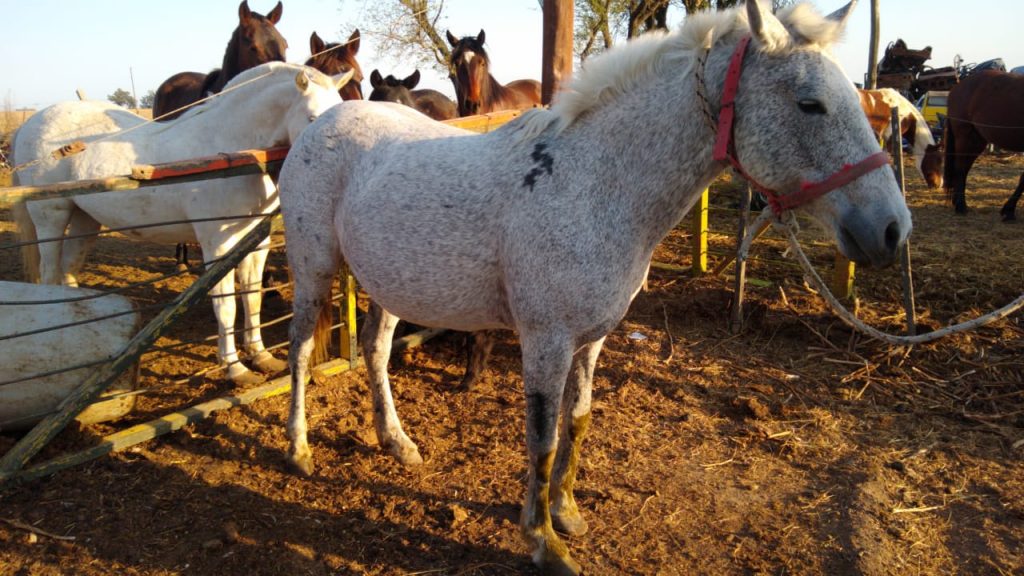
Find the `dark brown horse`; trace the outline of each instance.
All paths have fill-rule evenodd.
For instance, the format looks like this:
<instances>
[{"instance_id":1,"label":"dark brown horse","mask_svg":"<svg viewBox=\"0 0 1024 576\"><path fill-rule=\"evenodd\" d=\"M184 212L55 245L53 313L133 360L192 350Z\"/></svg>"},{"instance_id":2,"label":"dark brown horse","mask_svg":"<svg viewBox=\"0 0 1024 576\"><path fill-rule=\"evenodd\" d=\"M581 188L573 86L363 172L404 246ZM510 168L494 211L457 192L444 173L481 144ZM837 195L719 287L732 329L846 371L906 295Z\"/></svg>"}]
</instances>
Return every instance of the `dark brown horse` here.
<instances>
[{"instance_id":1,"label":"dark brown horse","mask_svg":"<svg viewBox=\"0 0 1024 576\"><path fill-rule=\"evenodd\" d=\"M370 80L373 90L368 99L374 101L396 102L413 108L434 119L440 121L452 119L458 117L457 105L443 94L435 90L429 89L414 90L420 80L420 74L418 70L409 76L400 80L390 74L384 78L376 68L371 74Z\"/></svg>"},{"instance_id":2,"label":"dark brown horse","mask_svg":"<svg viewBox=\"0 0 1024 576\"><path fill-rule=\"evenodd\" d=\"M451 64L456 73L455 81L459 115L464 116L486 113L501 110L514 110L531 108L541 104L541 84L535 80L517 80L505 85L500 84L489 72L489 57L484 49L485 33L482 29L477 37L465 37L459 40L448 31L447 38L453 49L451 55Z\"/></svg>"},{"instance_id":3,"label":"dark brown horse","mask_svg":"<svg viewBox=\"0 0 1024 576\"><path fill-rule=\"evenodd\" d=\"M361 85L363 74L356 58L360 45L360 32L357 28L344 44L336 43L325 43L314 30L310 38L310 49L312 56L305 62L306 66L311 66L324 73L332 76L354 70L352 79L338 91L343 100L363 100Z\"/></svg>"},{"instance_id":4,"label":"dark brown horse","mask_svg":"<svg viewBox=\"0 0 1024 576\"><path fill-rule=\"evenodd\" d=\"M993 70L985 70L971 74L950 90L948 98L948 115L945 126L945 185L957 213L965 213L967 209L965 193L967 176L974 162L989 144L1014 152L1024 152L1024 76ZM1017 186L1000 211L1004 221L1015 220L1015 208L1024 188L1024 174L1022 174Z\"/></svg>"},{"instance_id":5,"label":"dark brown horse","mask_svg":"<svg viewBox=\"0 0 1024 576\"><path fill-rule=\"evenodd\" d=\"M174 119L184 112L183 108L212 93L219 93L227 82L239 73L255 66L272 61L285 61L286 41L278 32L275 25L281 18L283 7L281 1L265 16L251 11L245 0L239 5L239 23L232 35L225 52L221 68L206 74L195 72L182 72L167 79L156 90L153 108L153 118L163 121Z\"/></svg>"}]
</instances>

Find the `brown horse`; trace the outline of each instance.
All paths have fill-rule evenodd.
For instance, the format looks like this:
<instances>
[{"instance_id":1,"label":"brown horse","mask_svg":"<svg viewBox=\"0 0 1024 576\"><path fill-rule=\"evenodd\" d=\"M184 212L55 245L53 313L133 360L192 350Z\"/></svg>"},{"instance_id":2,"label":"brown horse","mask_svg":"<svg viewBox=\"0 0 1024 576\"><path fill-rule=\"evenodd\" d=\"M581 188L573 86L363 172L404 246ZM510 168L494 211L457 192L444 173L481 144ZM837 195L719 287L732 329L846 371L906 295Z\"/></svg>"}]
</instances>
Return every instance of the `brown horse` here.
<instances>
[{"instance_id":1,"label":"brown horse","mask_svg":"<svg viewBox=\"0 0 1024 576\"><path fill-rule=\"evenodd\" d=\"M965 193L967 176L974 162L989 144L1014 152L1024 152L1024 76L993 70L985 70L971 74L950 90L948 98L948 115L945 126L945 177L946 189L957 213L965 213L967 209ZM1024 174L1022 174L1015 190L1000 210L1003 221L1015 220L1015 208L1024 188Z\"/></svg>"},{"instance_id":2,"label":"brown horse","mask_svg":"<svg viewBox=\"0 0 1024 576\"><path fill-rule=\"evenodd\" d=\"M456 73L455 83L459 115L466 116L502 110L528 109L539 105L541 101L541 84L535 80L517 80L505 85L500 84L489 72L489 57L484 49L485 33L482 29L477 37L465 37L459 40L448 31L447 38L453 49L451 55L451 65Z\"/></svg>"},{"instance_id":3,"label":"brown horse","mask_svg":"<svg viewBox=\"0 0 1024 576\"><path fill-rule=\"evenodd\" d=\"M210 93L219 93L227 82L243 71L266 62L277 61L284 62L287 43L274 26L281 18L283 7L281 1L265 16L251 11L246 0L239 5L239 24L234 31L225 52L221 68L206 74L195 72L182 72L167 79L156 90L153 108L154 119L165 121L178 117L188 105L198 101Z\"/></svg>"},{"instance_id":4,"label":"brown horse","mask_svg":"<svg viewBox=\"0 0 1024 576\"><path fill-rule=\"evenodd\" d=\"M310 49L312 56L305 62L306 66L311 66L324 73L332 76L354 70L353 78L340 89L339 93L343 100L363 100L361 85L363 74L356 58L360 45L360 32L357 28L344 44L336 43L325 43L314 30L310 38Z\"/></svg>"},{"instance_id":5,"label":"brown horse","mask_svg":"<svg viewBox=\"0 0 1024 576\"><path fill-rule=\"evenodd\" d=\"M457 105L443 94L435 90L429 89L414 90L420 80L420 74L418 70L409 76L400 80L390 74L384 78L376 68L371 74L370 80L373 90L368 99L374 101L395 102L411 107L432 118L439 121L449 120L458 117Z\"/></svg>"},{"instance_id":6,"label":"brown horse","mask_svg":"<svg viewBox=\"0 0 1024 576\"><path fill-rule=\"evenodd\" d=\"M931 189L938 189L943 187L943 173L942 150L935 142L930 130L923 116L914 105L895 90L888 88L875 90L858 90L862 108L876 136L883 142L891 137L891 109L896 108L900 119L900 134L909 144L915 159L915 164Z\"/></svg>"}]
</instances>

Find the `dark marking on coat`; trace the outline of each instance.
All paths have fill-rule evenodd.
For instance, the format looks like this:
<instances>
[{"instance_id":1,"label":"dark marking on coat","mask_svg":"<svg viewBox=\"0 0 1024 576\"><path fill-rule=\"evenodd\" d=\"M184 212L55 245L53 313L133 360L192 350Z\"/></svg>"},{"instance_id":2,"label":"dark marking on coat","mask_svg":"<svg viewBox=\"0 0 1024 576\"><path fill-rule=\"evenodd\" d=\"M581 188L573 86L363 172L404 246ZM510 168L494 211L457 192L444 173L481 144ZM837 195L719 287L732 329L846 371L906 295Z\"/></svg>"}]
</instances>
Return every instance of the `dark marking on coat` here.
<instances>
[{"instance_id":1,"label":"dark marking on coat","mask_svg":"<svg viewBox=\"0 0 1024 576\"><path fill-rule=\"evenodd\" d=\"M553 157L546 151L547 145L543 143L539 143L535 145L534 150L531 155L535 165L528 174L524 178L523 186L528 187L533 191L538 178L546 173L550 176L553 172Z\"/></svg>"},{"instance_id":2,"label":"dark marking on coat","mask_svg":"<svg viewBox=\"0 0 1024 576\"><path fill-rule=\"evenodd\" d=\"M549 426L546 401L544 395L539 393L534 393L526 395L526 407L527 417L531 419L528 424L532 424L533 431L535 435L534 439L528 437L528 441L540 441L549 435L548 426Z\"/></svg>"}]
</instances>

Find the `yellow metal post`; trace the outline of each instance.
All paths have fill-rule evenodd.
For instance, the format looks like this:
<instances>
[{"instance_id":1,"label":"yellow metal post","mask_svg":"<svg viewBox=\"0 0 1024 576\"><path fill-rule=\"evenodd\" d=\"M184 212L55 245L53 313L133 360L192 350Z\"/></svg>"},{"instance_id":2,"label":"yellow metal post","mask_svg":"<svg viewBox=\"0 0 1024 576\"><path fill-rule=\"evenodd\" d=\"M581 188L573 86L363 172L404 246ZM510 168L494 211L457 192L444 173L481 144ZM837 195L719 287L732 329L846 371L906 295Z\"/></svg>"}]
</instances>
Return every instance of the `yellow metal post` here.
<instances>
[{"instance_id":1,"label":"yellow metal post","mask_svg":"<svg viewBox=\"0 0 1024 576\"><path fill-rule=\"evenodd\" d=\"M835 296L842 299L848 299L852 296L855 276L855 264L837 251L835 259L835 267L832 286L832 291Z\"/></svg>"},{"instance_id":2,"label":"yellow metal post","mask_svg":"<svg viewBox=\"0 0 1024 576\"><path fill-rule=\"evenodd\" d=\"M691 232L693 238L691 275L698 276L707 273L708 269L708 222L709 192L706 188L702 193L697 203L691 210L692 225Z\"/></svg>"},{"instance_id":3,"label":"yellow metal post","mask_svg":"<svg viewBox=\"0 0 1024 576\"><path fill-rule=\"evenodd\" d=\"M356 306L356 284L355 279L346 268L342 275L342 282L345 292L345 302L343 314L343 322L341 327L340 354L342 358L349 361L350 365L355 365L358 355L357 343Z\"/></svg>"}]
</instances>

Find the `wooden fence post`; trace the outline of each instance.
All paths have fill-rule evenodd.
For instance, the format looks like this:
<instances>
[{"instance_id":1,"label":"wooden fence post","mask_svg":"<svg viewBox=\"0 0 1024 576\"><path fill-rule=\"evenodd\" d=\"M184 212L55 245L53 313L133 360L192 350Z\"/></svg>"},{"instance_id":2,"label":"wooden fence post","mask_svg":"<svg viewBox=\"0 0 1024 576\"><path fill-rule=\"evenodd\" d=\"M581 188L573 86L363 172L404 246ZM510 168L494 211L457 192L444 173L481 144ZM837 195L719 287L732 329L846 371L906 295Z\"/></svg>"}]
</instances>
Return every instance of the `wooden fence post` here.
<instances>
[{"instance_id":1,"label":"wooden fence post","mask_svg":"<svg viewBox=\"0 0 1024 576\"><path fill-rule=\"evenodd\" d=\"M573 68L574 4L572 0L543 0L543 39L542 88L542 104L549 105L563 83L571 77Z\"/></svg>"},{"instance_id":2,"label":"wooden fence post","mask_svg":"<svg viewBox=\"0 0 1024 576\"><path fill-rule=\"evenodd\" d=\"M901 274L903 286L903 300L908 337L916 335L916 320L915 303L909 238L901 249ZM902 193L906 198L904 165L902 151L902 139L899 135L900 129L900 120L898 108L891 108L891 116L892 136L891 145L897 182Z\"/></svg>"},{"instance_id":3,"label":"wooden fence post","mask_svg":"<svg viewBox=\"0 0 1024 576\"><path fill-rule=\"evenodd\" d=\"M130 366L178 319L206 295L209 290L270 234L272 215L268 215L220 260L211 265L204 274L129 341L120 355L104 364L58 406L57 412L46 417L27 434L0 459L0 485L23 468L28 461L43 448L104 391L122 372Z\"/></svg>"}]
</instances>

